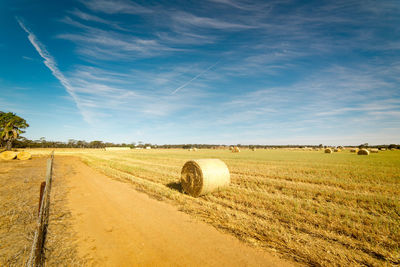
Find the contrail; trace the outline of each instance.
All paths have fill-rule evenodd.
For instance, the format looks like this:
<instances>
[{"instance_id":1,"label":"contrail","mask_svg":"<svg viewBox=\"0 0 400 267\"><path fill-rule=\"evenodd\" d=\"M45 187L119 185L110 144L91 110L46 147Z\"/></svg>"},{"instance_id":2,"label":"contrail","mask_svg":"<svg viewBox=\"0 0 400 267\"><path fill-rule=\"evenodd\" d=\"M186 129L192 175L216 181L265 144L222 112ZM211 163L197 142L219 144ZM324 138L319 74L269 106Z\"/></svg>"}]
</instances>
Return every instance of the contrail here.
<instances>
[{"instance_id":1,"label":"contrail","mask_svg":"<svg viewBox=\"0 0 400 267\"><path fill-rule=\"evenodd\" d=\"M218 63L219 63L220 60L219 60L213 64L203 71L194 77L190 80L174 90L171 94L171 95L176 93L180 90L185 87L193 81L195 80L202 75L208 71Z\"/></svg>"},{"instance_id":2,"label":"contrail","mask_svg":"<svg viewBox=\"0 0 400 267\"><path fill-rule=\"evenodd\" d=\"M78 109L85 120L85 121L89 122L89 118L84 114L80 105L78 97L74 91L73 88L68 80L58 68L57 64L55 60L52 56L46 49L45 47L36 37L24 24L17 16L16 19L21 28L28 34L28 38L30 42L34 47L39 54L44 60L43 62L52 73L55 78L59 81L66 90L68 94L72 97Z\"/></svg>"}]
</instances>

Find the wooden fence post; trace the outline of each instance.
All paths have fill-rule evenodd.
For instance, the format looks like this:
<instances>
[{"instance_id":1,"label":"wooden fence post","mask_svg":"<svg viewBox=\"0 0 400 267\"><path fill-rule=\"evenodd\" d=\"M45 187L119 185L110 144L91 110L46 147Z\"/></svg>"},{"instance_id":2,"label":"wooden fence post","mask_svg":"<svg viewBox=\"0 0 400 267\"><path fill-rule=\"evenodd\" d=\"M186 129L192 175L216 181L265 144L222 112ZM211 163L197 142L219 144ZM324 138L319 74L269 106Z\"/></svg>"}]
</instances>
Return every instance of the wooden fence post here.
<instances>
[{"instance_id":1,"label":"wooden fence post","mask_svg":"<svg viewBox=\"0 0 400 267\"><path fill-rule=\"evenodd\" d=\"M38 217L40 214L40 210L43 197L44 190L45 188L46 183L45 181L41 183L40 188L40 194L38 208Z\"/></svg>"}]
</instances>

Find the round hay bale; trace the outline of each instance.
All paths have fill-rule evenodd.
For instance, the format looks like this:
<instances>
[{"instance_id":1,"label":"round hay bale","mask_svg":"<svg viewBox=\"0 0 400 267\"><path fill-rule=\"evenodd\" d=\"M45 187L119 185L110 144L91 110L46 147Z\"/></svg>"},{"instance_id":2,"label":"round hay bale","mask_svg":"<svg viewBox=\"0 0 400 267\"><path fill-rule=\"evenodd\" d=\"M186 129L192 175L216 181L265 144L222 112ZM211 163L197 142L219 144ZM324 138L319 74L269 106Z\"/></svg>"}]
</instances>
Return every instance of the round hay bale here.
<instances>
[{"instance_id":1,"label":"round hay bale","mask_svg":"<svg viewBox=\"0 0 400 267\"><path fill-rule=\"evenodd\" d=\"M17 157L17 153L12 151L5 151L0 154L0 158L4 160L12 160L16 158Z\"/></svg>"},{"instance_id":2,"label":"round hay bale","mask_svg":"<svg viewBox=\"0 0 400 267\"><path fill-rule=\"evenodd\" d=\"M240 151L240 149L236 146L235 146L232 151L232 152L237 153L241 152Z\"/></svg>"},{"instance_id":3,"label":"round hay bale","mask_svg":"<svg viewBox=\"0 0 400 267\"><path fill-rule=\"evenodd\" d=\"M366 149L360 149L357 154L360 155L369 155L370 152Z\"/></svg>"},{"instance_id":4,"label":"round hay bale","mask_svg":"<svg viewBox=\"0 0 400 267\"><path fill-rule=\"evenodd\" d=\"M252 151L256 151L256 148L254 147L253 146Z\"/></svg>"},{"instance_id":5,"label":"round hay bale","mask_svg":"<svg viewBox=\"0 0 400 267\"><path fill-rule=\"evenodd\" d=\"M349 151L352 153L357 153L358 151L358 149L356 148L352 149Z\"/></svg>"},{"instance_id":6,"label":"round hay bale","mask_svg":"<svg viewBox=\"0 0 400 267\"><path fill-rule=\"evenodd\" d=\"M191 160L186 162L183 167L181 173L181 184L183 191L192 196L196 197L210 193L219 190L224 187L230 185L230 174L228 169L225 163L218 159L199 159L197 160Z\"/></svg>"},{"instance_id":7,"label":"round hay bale","mask_svg":"<svg viewBox=\"0 0 400 267\"><path fill-rule=\"evenodd\" d=\"M327 148L326 148L324 152L326 153L330 153L328 154L333 153L332 149L328 148Z\"/></svg>"},{"instance_id":8,"label":"round hay bale","mask_svg":"<svg viewBox=\"0 0 400 267\"><path fill-rule=\"evenodd\" d=\"M21 151L23 152L19 152L17 155L17 158L20 160L28 160L32 158L31 154L28 152L27 152Z\"/></svg>"},{"instance_id":9,"label":"round hay bale","mask_svg":"<svg viewBox=\"0 0 400 267\"><path fill-rule=\"evenodd\" d=\"M379 150L375 148L371 149L370 148L370 153L379 153Z\"/></svg>"},{"instance_id":10,"label":"round hay bale","mask_svg":"<svg viewBox=\"0 0 400 267\"><path fill-rule=\"evenodd\" d=\"M333 150L335 151L333 152L341 152L341 149L337 148Z\"/></svg>"}]
</instances>

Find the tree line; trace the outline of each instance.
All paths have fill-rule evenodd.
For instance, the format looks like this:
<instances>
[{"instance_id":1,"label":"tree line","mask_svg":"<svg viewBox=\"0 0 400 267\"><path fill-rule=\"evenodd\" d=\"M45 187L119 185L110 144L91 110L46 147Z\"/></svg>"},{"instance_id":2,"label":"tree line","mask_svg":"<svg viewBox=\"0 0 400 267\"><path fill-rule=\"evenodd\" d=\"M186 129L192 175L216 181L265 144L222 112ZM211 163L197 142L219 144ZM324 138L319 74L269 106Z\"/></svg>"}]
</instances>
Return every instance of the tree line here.
<instances>
[{"instance_id":1,"label":"tree line","mask_svg":"<svg viewBox=\"0 0 400 267\"><path fill-rule=\"evenodd\" d=\"M117 147L146 148L163 148L168 149L177 148L188 149L192 148L207 149L219 149L226 148L228 145L210 144L169 144L159 145L148 143L144 143L143 141L128 143L117 143L100 141L98 140L90 141L70 139L66 142L56 141L47 141L44 136L38 140L30 140L21 136L29 125L24 119L11 112L4 112L0 111L0 147L4 150L10 150L13 148L94 148ZM248 145L236 144L230 146L237 146L240 148L255 148L259 149L270 148L325 148L324 144L314 145ZM400 149L400 145L398 144L371 146L367 143L365 143L358 146L360 148L366 148L370 147L379 148L395 148Z\"/></svg>"},{"instance_id":2,"label":"tree line","mask_svg":"<svg viewBox=\"0 0 400 267\"><path fill-rule=\"evenodd\" d=\"M48 141L41 137L39 140L30 140L21 136L19 139L14 141L13 146L15 148L94 148L117 147L143 148L151 147L152 148L175 149L188 149L192 148L205 149L223 149L229 147L228 145L210 144L168 144L160 145L140 142L124 143L118 143L98 141L98 140L93 141L77 140L71 139L66 142L56 141ZM325 148L329 146L309 145L306 146L302 145L246 145L236 144L230 146L237 146L240 148L258 149L289 148ZM363 148L381 148L392 149L390 148L400 149L400 144L380 145L371 146L364 144L362 144L356 147Z\"/></svg>"}]
</instances>

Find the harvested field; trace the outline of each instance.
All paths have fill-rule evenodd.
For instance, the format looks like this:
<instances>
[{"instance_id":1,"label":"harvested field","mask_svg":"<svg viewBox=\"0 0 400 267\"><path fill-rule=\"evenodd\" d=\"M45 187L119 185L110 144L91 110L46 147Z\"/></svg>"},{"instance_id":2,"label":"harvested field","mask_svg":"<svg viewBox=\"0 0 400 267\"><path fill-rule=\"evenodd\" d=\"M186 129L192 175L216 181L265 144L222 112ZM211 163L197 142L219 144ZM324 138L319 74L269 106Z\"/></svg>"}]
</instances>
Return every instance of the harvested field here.
<instances>
[{"instance_id":1,"label":"harvested field","mask_svg":"<svg viewBox=\"0 0 400 267\"><path fill-rule=\"evenodd\" d=\"M46 162L45 158L37 158L30 161L0 161L0 255L0 266L22 266L28 260L35 227L38 206L39 186L41 181L45 175ZM43 165L42 168L37 166Z\"/></svg>"},{"instance_id":2,"label":"harvested field","mask_svg":"<svg viewBox=\"0 0 400 267\"><path fill-rule=\"evenodd\" d=\"M139 150L111 152L103 151L67 150L68 154L79 155L86 164L112 177L131 181L137 190L142 191L153 197L176 205L179 209L208 223L254 246L278 253L287 258L310 265L383 265L400 263L400 200L398 194L400 190L400 151L386 151L366 157L361 157L349 152L336 153L331 155L318 151L261 150L236 153L220 150L200 150L195 154L185 150ZM231 174L231 185L227 190L196 198L181 193L179 181L182 166L188 159L219 158L227 164Z\"/></svg>"},{"instance_id":3,"label":"harvested field","mask_svg":"<svg viewBox=\"0 0 400 267\"><path fill-rule=\"evenodd\" d=\"M47 156L35 156L32 160L22 161L17 160L9 161L0 161L0 266L23 266L29 258L32 243L37 219L38 211L39 185L45 178ZM47 263L51 266L65 266L82 265L84 261L78 258L72 240L76 238L71 228L71 218L70 213L64 206L66 191L65 187L58 178L65 174L58 170L57 165L61 164L57 158L55 165L55 169L52 189L48 235L46 246L46 251Z\"/></svg>"}]
</instances>

